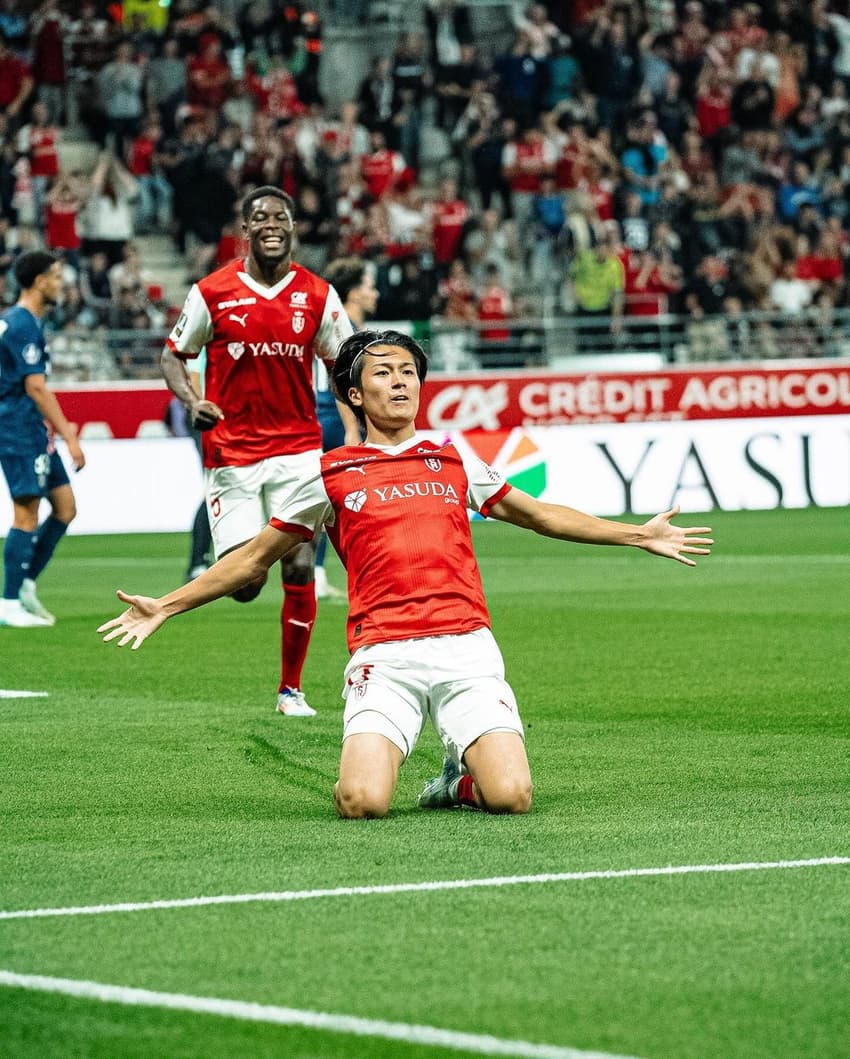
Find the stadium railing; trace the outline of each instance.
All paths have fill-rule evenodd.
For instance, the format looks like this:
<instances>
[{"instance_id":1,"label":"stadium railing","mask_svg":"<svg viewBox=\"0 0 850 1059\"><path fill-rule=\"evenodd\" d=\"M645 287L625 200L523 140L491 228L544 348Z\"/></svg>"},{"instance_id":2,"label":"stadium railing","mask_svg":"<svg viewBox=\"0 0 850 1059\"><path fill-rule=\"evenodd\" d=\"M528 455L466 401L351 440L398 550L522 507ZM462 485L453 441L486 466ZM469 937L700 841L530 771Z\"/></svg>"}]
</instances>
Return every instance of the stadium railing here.
<instances>
[{"instance_id":1,"label":"stadium railing","mask_svg":"<svg viewBox=\"0 0 850 1059\"><path fill-rule=\"evenodd\" d=\"M850 308L815 308L795 315L779 312L743 312L739 314L696 317L679 315L605 317L550 314L539 317L461 324L435 317L428 321L387 321L385 325L406 330L426 341L434 371L455 372L532 368L600 371L606 367L651 370L670 364L845 357L850 358ZM165 331L85 330L70 326L50 336L53 376L58 382L159 379L159 355L166 335Z\"/></svg>"}]
</instances>

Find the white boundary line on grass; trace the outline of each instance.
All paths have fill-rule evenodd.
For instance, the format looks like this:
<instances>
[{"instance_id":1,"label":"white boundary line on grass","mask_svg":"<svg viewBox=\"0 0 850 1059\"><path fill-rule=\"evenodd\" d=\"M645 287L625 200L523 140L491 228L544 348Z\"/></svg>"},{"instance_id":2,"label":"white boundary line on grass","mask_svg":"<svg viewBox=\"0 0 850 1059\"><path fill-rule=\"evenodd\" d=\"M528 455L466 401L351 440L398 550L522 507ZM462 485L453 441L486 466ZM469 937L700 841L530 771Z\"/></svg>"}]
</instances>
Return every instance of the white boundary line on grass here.
<instances>
[{"instance_id":1,"label":"white boundary line on grass","mask_svg":"<svg viewBox=\"0 0 850 1059\"><path fill-rule=\"evenodd\" d=\"M0 699L10 699L40 697L48 697L49 693L45 691L17 690L5 689L0 689Z\"/></svg>"},{"instance_id":2,"label":"white boundary line on grass","mask_svg":"<svg viewBox=\"0 0 850 1059\"><path fill-rule=\"evenodd\" d=\"M468 1054L517 1057L521 1059L630 1059L612 1054L462 1032L422 1025L393 1022L240 1001L155 991L86 981L36 975L26 975L0 969L0 986L10 987L127 1005L183 1011L286 1026L296 1026L328 1032L386 1039L456 1050Z\"/></svg>"},{"instance_id":3,"label":"white boundary line on grass","mask_svg":"<svg viewBox=\"0 0 850 1059\"><path fill-rule=\"evenodd\" d=\"M555 873L378 885L340 887L329 889L251 893L83 906L0 911L0 920L12 920L67 916L75 916L262 902L282 902L314 899L484 888L594 880L810 868L826 866L850 865L850 856L832 856L814 859L676 866Z\"/></svg>"}]
</instances>

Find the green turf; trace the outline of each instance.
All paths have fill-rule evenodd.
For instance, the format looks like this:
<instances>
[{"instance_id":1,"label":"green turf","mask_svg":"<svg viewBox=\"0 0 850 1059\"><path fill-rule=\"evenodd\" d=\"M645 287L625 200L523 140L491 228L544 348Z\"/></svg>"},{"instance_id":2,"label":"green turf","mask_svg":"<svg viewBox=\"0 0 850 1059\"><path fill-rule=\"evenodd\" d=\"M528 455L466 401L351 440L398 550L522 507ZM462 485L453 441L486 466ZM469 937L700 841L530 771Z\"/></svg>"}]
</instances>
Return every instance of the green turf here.
<instances>
[{"instance_id":1,"label":"green turf","mask_svg":"<svg viewBox=\"0 0 850 1059\"><path fill-rule=\"evenodd\" d=\"M157 593L173 586L184 566L184 537L69 538L42 581L41 596L60 618L55 630L0 630L0 687L50 691L47 699L0 700L0 910L518 874L848 856L850 563L846 509L681 516L680 522L710 520L719 544L696 571L631 552L563 545L501 526L474 526L496 633L525 718L536 805L525 819L493 819L471 813L421 813L413 807L419 786L440 764L439 746L428 732L403 770L391 817L381 822L339 822L330 800L339 750L345 608L322 604L304 687L320 716L296 721L275 716L279 590L272 586L250 607L223 601L173 621L138 653L101 645L94 628L118 611L113 588ZM307 1009L646 1057L846 1057L850 1052L850 866L782 871L622 879L0 922L0 969ZM444 1049L0 989L0 1056L255 1056L444 1059Z\"/></svg>"}]
</instances>

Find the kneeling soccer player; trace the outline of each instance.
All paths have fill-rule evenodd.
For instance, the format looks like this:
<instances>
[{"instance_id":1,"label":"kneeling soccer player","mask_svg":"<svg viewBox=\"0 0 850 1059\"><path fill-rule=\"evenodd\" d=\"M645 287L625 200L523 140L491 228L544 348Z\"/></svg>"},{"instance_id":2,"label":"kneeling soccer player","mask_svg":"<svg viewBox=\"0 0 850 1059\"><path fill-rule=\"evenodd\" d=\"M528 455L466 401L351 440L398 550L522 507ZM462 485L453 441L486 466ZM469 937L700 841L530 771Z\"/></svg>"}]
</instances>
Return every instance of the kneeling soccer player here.
<instances>
[{"instance_id":1,"label":"kneeling soccer player","mask_svg":"<svg viewBox=\"0 0 850 1059\"><path fill-rule=\"evenodd\" d=\"M158 599L117 593L130 608L97 630L136 649L170 617L222 597L257 577L324 524L346 568L349 582L348 644L352 654L345 671L343 747L334 798L339 816L350 818L384 817L389 809L399 770L430 715L447 753L443 774L427 784L418 801L424 809L465 805L496 813L525 813L531 806L532 784L515 697L505 679L501 653L492 637L466 507L554 538L583 543L634 546L694 567L690 554L709 555L708 527L680 528L671 523L675 508L639 526L596 518L564 506L543 503L510 486L499 472L454 447L416 437L414 422L428 362L420 345L402 333L361 331L343 342L332 370L336 392L366 426L365 442L323 454L320 473L303 482L290 501L250 543L228 554L196 580Z\"/></svg>"}]
</instances>

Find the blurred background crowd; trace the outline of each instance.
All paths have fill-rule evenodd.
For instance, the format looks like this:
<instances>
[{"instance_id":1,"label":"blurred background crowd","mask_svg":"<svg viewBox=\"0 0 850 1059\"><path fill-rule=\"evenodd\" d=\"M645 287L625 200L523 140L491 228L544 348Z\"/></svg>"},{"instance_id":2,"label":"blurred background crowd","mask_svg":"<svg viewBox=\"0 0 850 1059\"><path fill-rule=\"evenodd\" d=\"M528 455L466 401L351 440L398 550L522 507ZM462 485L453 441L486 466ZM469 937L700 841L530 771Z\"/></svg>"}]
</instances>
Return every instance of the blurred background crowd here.
<instances>
[{"instance_id":1,"label":"blurred background crowd","mask_svg":"<svg viewBox=\"0 0 850 1059\"><path fill-rule=\"evenodd\" d=\"M297 203L298 260L320 273L333 259L354 254L374 263L380 320L409 320L422 331L434 319L481 330L475 358L444 344L445 367L488 366L486 348L506 348L514 321L557 313L587 321L587 330L654 334L660 318L678 315L693 359L734 353L730 329L716 321L773 312L787 322L759 331L768 354L820 355L825 350L792 320L847 307L850 210L850 20L847 0L768 0L736 4L710 0L558 0L547 3L365 0L226 0L128 0L124 3L0 0L0 302L15 301L12 265L21 251L44 245L66 261L67 294L49 322L53 331L161 331L173 321L189 283L243 252L237 206L244 191L267 182L287 190ZM138 348L122 367L130 375L140 358ZM528 363L521 351L503 363Z\"/></svg>"}]
</instances>

